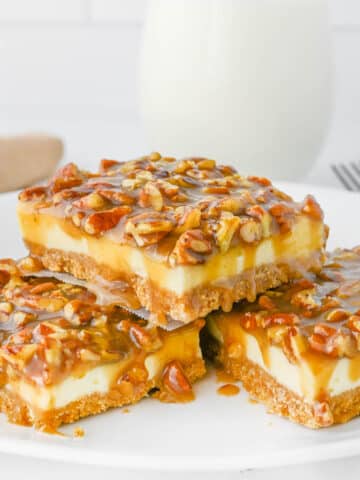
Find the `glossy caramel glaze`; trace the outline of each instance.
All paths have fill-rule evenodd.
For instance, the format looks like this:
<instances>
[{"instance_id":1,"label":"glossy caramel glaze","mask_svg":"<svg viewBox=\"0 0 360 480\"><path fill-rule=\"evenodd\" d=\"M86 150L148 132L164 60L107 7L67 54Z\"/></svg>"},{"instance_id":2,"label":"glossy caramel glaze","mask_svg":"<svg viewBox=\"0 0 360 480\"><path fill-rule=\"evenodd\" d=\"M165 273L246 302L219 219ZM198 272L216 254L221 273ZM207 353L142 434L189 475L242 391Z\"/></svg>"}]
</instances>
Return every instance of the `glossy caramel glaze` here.
<instances>
[{"instance_id":1,"label":"glossy caramel glaze","mask_svg":"<svg viewBox=\"0 0 360 480\"><path fill-rule=\"evenodd\" d=\"M114 381L120 387L129 383L133 385L142 384L148 379L148 371L145 365L146 358L155 352L159 354L164 362L165 372L158 372L158 376L166 378L166 370L181 352L176 352L176 335L181 335L191 331L198 332L204 323L200 321L171 333L151 325L117 306L100 306L95 303L95 296L84 287L71 285L49 277L40 278L29 275L29 270L37 270L36 260L29 257L17 263L12 260L0 260L0 386L22 379L34 386L45 387L58 384L69 376L80 378L88 371L96 367L111 364L123 365ZM172 377L166 381L171 388L172 379L176 379L177 366L181 371L180 375L187 390L183 393L177 383L174 388L173 397L178 392L180 402L183 394L188 396L191 389L179 361L172 370ZM171 345L170 357L166 349L164 344ZM194 351L194 361L198 355Z\"/></svg>"},{"instance_id":2,"label":"glossy caramel glaze","mask_svg":"<svg viewBox=\"0 0 360 480\"><path fill-rule=\"evenodd\" d=\"M261 352L263 364L271 373L270 348L274 346L280 347L291 364L307 364L313 375L317 400L322 401L329 395L328 385L340 359L344 358L348 360L347 378L354 382L360 380L360 247L349 250L337 250L327 256L327 262L319 274L309 274L304 278L298 279L258 297L254 303L243 302L238 304L230 314L218 313L210 315L211 321L215 323L223 339L224 356L233 359L239 359L246 354L247 334L254 336ZM303 377L305 392L308 377Z\"/></svg>"},{"instance_id":3,"label":"glossy caramel glaze","mask_svg":"<svg viewBox=\"0 0 360 480\"><path fill-rule=\"evenodd\" d=\"M220 395L227 396L234 396L240 393L240 389L237 385L231 384L226 384L224 385L223 385L217 389L217 393Z\"/></svg>"},{"instance_id":4,"label":"glossy caramel glaze","mask_svg":"<svg viewBox=\"0 0 360 480\"><path fill-rule=\"evenodd\" d=\"M79 170L74 164L69 164L59 171L45 187L36 187L24 190L19 197L22 205L28 205L30 210L36 214L65 217L74 225L77 232L97 237L106 235L118 244L139 247L158 261L168 262L170 266L202 264L219 251L221 255L239 244L245 251L248 245L257 245L262 239L290 232L299 215L304 215L322 224L322 211L314 199L309 196L301 203L296 203L288 196L278 190L266 178L241 176L231 167L216 164L213 160L202 158L190 158L179 161L155 153L130 162L102 161L99 173L93 174ZM245 258L245 268L251 268L254 263L254 250L250 249ZM277 249L282 250L279 241Z\"/></svg>"}]
</instances>

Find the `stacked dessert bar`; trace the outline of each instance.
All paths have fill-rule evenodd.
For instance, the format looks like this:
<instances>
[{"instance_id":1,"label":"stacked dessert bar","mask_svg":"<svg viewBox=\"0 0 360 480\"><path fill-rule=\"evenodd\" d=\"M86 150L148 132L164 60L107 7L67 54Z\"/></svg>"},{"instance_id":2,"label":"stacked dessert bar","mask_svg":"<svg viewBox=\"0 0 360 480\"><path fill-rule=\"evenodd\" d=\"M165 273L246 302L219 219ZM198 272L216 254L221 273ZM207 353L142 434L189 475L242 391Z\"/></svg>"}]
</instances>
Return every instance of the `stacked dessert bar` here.
<instances>
[{"instance_id":1,"label":"stacked dessert bar","mask_svg":"<svg viewBox=\"0 0 360 480\"><path fill-rule=\"evenodd\" d=\"M46 185L25 189L19 196L18 214L22 235L31 255L19 262L3 261L0 265L1 296L0 313L1 408L14 421L48 429L109 408L135 402L152 390L162 400L188 400L192 398L192 383L206 372L198 340L201 328L203 350L237 378L241 378L251 394L269 404L274 410L310 426L323 426L341 420L329 398L325 378L310 390L298 372L308 361L318 373L303 375L306 380L322 374L322 366L348 357L347 347L327 347L326 331L344 340L356 358L356 334L341 335L343 324L354 320L354 308L348 307L339 323L324 320L325 311L313 310L300 302L327 303L326 315L346 309L330 287L339 288L340 276L347 266L322 268L327 230L320 207L311 195L298 204L263 177L243 177L232 168L205 158L189 158L180 161L155 153L127 163L103 159L98 174L81 171L73 164L66 165ZM307 347L317 342L324 341L324 349ZM357 256L355 250L342 255ZM351 269L351 282L356 273Z\"/></svg>"},{"instance_id":2,"label":"stacked dessert bar","mask_svg":"<svg viewBox=\"0 0 360 480\"><path fill-rule=\"evenodd\" d=\"M187 401L193 398L191 383L204 374L204 366L199 346L199 331L204 322L199 320L170 332L158 328L115 305L101 306L96 303L96 296L83 287L36 275L42 266L36 259L28 257L19 262L6 260L0 262L0 285L2 289L0 297L0 408L12 422L35 427L48 432L55 431L63 423L69 423L87 415L96 414L113 407L134 403L155 389L159 398L169 401Z\"/></svg>"},{"instance_id":3,"label":"stacked dessert bar","mask_svg":"<svg viewBox=\"0 0 360 480\"><path fill-rule=\"evenodd\" d=\"M240 304L229 314L216 312L208 317L205 346L209 356L222 365L233 377L242 381L245 388L253 397L266 404L270 411L288 417L294 421L313 428L325 427L337 423L343 423L360 414L360 247L352 250L338 250L328 256L326 263L320 273L291 281L289 285L285 285L260 295L253 304Z\"/></svg>"}]
</instances>

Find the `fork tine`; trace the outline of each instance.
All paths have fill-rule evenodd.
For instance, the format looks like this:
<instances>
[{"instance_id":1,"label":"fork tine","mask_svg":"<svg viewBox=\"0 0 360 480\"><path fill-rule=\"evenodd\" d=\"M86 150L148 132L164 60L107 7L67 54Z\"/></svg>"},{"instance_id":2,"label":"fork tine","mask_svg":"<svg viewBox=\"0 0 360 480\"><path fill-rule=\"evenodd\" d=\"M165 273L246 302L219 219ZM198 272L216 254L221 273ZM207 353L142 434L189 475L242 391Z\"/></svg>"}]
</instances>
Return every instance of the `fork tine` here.
<instances>
[{"instance_id":1,"label":"fork tine","mask_svg":"<svg viewBox=\"0 0 360 480\"><path fill-rule=\"evenodd\" d=\"M350 191L354 191L353 187L343 175L341 171L341 166L333 165L331 165L331 167L335 175L345 188L346 189Z\"/></svg>"},{"instance_id":2,"label":"fork tine","mask_svg":"<svg viewBox=\"0 0 360 480\"><path fill-rule=\"evenodd\" d=\"M359 179L360 177L360 164L357 164L353 162L349 164L351 165L353 169L356 173Z\"/></svg>"},{"instance_id":3,"label":"fork tine","mask_svg":"<svg viewBox=\"0 0 360 480\"><path fill-rule=\"evenodd\" d=\"M350 162L350 166L344 164L343 167L343 171L347 174L348 178L352 181L353 185L355 185L355 190L360 190L360 181L357 180L357 174L355 170L355 174L351 169L352 165Z\"/></svg>"}]
</instances>

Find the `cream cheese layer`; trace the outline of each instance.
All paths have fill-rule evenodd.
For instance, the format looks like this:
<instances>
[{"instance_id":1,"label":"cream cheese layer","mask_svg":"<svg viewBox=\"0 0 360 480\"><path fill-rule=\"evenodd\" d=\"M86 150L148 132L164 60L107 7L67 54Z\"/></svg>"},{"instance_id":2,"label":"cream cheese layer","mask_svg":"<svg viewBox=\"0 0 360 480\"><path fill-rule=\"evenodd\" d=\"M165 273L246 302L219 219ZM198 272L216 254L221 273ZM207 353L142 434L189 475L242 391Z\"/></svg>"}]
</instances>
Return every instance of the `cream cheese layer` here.
<instances>
[{"instance_id":1,"label":"cream cheese layer","mask_svg":"<svg viewBox=\"0 0 360 480\"><path fill-rule=\"evenodd\" d=\"M263 369L279 383L310 403L316 401L320 395L326 393L331 396L335 396L360 386L360 357L335 359L331 358L308 358L304 355L296 364L290 363L282 349L274 345L269 344L265 346L253 335L246 332L240 325L233 322L231 326L231 343L238 343L241 347L242 353L248 359ZM208 327L212 335L221 343L226 342L221 328L212 317L208 322Z\"/></svg>"}]
</instances>

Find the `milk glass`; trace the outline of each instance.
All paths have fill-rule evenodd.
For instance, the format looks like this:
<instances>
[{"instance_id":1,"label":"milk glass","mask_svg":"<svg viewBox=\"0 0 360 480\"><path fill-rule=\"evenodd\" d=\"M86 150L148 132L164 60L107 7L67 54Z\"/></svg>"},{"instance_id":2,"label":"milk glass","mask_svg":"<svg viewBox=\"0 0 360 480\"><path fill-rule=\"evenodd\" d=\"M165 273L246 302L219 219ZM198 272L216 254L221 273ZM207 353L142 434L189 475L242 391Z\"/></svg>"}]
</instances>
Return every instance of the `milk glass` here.
<instances>
[{"instance_id":1,"label":"milk glass","mask_svg":"<svg viewBox=\"0 0 360 480\"><path fill-rule=\"evenodd\" d=\"M140 107L150 148L166 154L178 156L203 155L237 167L243 173L269 176L276 179L299 180L309 171L318 154L325 137L331 113L331 54L327 4L326 0L149 0L148 15L144 31L140 70Z\"/></svg>"}]
</instances>

